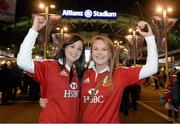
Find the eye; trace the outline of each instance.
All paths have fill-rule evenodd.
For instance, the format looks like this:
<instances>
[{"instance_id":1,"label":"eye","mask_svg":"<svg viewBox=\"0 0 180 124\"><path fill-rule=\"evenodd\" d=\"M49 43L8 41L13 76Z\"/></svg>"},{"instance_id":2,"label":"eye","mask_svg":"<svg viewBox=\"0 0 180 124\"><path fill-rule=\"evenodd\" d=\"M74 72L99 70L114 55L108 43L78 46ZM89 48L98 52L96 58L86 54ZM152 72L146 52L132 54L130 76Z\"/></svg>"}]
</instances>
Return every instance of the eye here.
<instances>
[{"instance_id":1,"label":"eye","mask_svg":"<svg viewBox=\"0 0 180 124\"><path fill-rule=\"evenodd\" d=\"M101 50L106 51L107 51L107 48L104 48Z\"/></svg>"},{"instance_id":2,"label":"eye","mask_svg":"<svg viewBox=\"0 0 180 124\"><path fill-rule=\"evenodd\" d=\"M79 51L82 51L82 48L78 48Z\"/></svg>"},{"instance_id":3,"label":"eye","mask_svg":"<svg viewBox=\"0 0 180 124\"><path fill-rule=\"evenodd\" d=\"M98 48L93 48L93 50L98 50Z\"/></svg>"},{"instance_id":4,"label":"eye","mask_svg":"<svg viewBox=\"0 0 180 124\"><path fill-rule=\"evenodd\" d=\"M70 45L71 48L75 48L74 45Z\"/></svg>"}]
</instances>

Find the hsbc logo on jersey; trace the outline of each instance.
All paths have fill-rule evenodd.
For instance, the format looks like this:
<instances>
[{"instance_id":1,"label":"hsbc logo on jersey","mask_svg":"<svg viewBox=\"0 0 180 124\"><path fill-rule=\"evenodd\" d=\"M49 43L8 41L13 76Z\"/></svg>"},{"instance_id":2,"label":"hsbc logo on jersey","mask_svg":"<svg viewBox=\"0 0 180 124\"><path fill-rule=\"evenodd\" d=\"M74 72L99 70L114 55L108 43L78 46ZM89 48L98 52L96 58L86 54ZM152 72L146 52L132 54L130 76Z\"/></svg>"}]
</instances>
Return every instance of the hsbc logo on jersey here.
<instances>
[{"instance_id":1,"label":"hsbc logo on jersey","mask_svg":"<svg viewBox=\"0 0 180 124\"><path fill-rule=\"evenodd\" d=\"M93 103L102 103L104 99L103 95L98 95L100 96L97 95L99 91L97 89L95 94L94 92L94 94L91 98L91 96L95 89L94 90L93 88L89 90L88 93L90 95L87 96L83 96L84 103L88 103L86 102Z\"/></svg>"},{"instance_id":2,"label":"hsbc logo on jersey","mask_svg":"<svg viewBox=\"0 0 180 124\"><path fill-rule=\"evenodd\" d=\"M77 83L75 82L71 82L70 86L72 90L73 89L77 89Z\"/></svg>"},{"instance_id":3,"label":"hsbc logo on jersey","mask_svg":"<svg viewBox=\"0 0 180 124\"><path fill-rule=\"evenodd\" d=\"M92 94L93 93L95 89L91 88L88 92L91 96ZM96 95L98 94L98 90L96 90L96 93L93 94Z\"/></svg>"},{"instance_id":4,"label":"hsbc logo on jersey","mask_svg":"<svg viewBox=\"0 0 180 124\"><path fill-rule=\"evenodd\" d=\"M76 90L78 86L76 82L71 82L71 84L69 85L71 89L69 90L64 90L64 98L75 98L79 97L79 90Z\"/></svg>"}]
</instances>

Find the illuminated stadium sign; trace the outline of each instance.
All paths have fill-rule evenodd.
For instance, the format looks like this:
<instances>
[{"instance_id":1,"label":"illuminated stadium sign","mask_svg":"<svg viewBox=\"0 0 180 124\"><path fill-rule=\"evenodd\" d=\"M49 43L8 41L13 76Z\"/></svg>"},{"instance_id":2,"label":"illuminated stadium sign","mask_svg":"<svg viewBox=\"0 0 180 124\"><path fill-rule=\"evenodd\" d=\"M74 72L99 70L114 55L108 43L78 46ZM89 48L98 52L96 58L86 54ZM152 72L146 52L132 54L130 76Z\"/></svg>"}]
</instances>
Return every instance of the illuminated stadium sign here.
<instances>
[{"instance_id":1,"label":"illuminated stadium sign","mask_svg":"<svg viewBox=\"0 0 180 124\"><path fill-rule=\"evenodd\" d=\"M112 12L104 11L103 12L95 10L94 11L90 10L81 11L67 10L63 10L62 13L62 17L74 17L85 18L89 19L92 18L108 18L115 19L117 18L117 14L116 12Z\"/></svg>"}]
</instances>

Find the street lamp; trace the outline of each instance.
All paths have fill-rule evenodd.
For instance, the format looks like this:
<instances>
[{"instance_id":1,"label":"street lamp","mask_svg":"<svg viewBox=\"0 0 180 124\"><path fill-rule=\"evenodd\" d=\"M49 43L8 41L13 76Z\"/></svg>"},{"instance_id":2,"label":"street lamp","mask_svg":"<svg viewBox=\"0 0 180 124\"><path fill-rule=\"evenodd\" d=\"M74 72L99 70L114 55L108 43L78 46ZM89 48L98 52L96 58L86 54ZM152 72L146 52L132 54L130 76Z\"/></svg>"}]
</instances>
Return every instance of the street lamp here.
<instances>
[{"instance_id":1,"label":"street lamp","mask_svg":"<svg viewBox=\"0 0 180 124\"><path fill-rule=\"evenodd\" d=\"M68 29L67 27L63 27L62 29L61 27L61 33L60 31L61 35L60 34L61 37L61 44L63 42L64 32L65 31L69 30Z\"/></svg>"},{"instance_id":2,"label":"street lamp","mask_svg":"<svg viewBox=\"0 0 180 124\"><path fill-rule=\"evenodd\" d=\"M53 8L51 9L55 8L55 5L49 4L50 3L46 4L40 3L39 6L42 10L43 8L45 12L46 24L45 31L45 35L44 48L44 60L47 56L47 52L48 40L48 29L49 15L49 8Z\"/></svg>"},{"instance_id":3,"label":"street lamp","mask_svg":"<svg viewBox=\"0 0 180 124\"><path fill-rule=\"evenodd\" d=\"M115 40L114 40L113 44L114 42L114 47L116 51L116 56L115 61L118 67L118 64L119 66L121 61L123 63L124 62L122 58L123 58L123 53L125 46L123 45L123 41L119 41Z\"/></svg>"},{"instance_id":4,"label":"street lamp","mask_svg":"<svg viewBox=\"0 0 180 124\"><path fill-rule=\"evenodd\" d=\"M169 77L168 66L168 50L167 35L167 20L168 16L167 18L167 13L172 11L172 8L169 8L169 7L165 9L165 8L158 7L157 10L157 12L162 14L163 21L164 31L163 30L164 35L165 49L165 67L166 71L167 81L169 81Z\"/></svg>"},{"instance_id":5,"label":"street lamp","mask_svg":"<svg viewBox=\"0 0 180 124\"><path fill-rule=\"evenodd\" d=\"M63 42L64 32L65 31L67 31L69 29L66 27L61 28L57 27L56 30L59 31L60 29L60 44L61 46Z\"/></svg>"},{"instance_id":6,"label":"street lamp","mask_svg":"<svg viewBox=\"0 0 180 124\"><path fill-rule=\"evenodd\" d=\"M133 47L134 45L133 50L133 54L134 62L134 66L136 66L136 30L135 30L131 28L130 27L129 32L132 32L132 35Z\"/></svg>"}]
</instances>

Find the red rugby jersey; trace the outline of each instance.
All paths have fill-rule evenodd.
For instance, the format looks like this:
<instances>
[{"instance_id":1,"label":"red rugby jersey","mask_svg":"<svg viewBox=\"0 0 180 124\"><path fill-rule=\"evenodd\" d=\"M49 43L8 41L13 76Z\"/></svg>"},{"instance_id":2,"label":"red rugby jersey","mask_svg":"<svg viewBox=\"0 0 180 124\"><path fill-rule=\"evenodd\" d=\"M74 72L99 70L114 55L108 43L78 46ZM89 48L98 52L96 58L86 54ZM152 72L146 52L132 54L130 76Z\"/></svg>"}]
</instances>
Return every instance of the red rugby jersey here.
<instances>
[{"instance_id":1,"label":"red rugby jersey","mask_svg":"<svg viewBox=\"0 0 180 124\"><path fill-rule=\"evenodd\" d=\"M123 91L125 87L130 85L137 84L141 67L131 67L127 68L119 68L114 71L113 78L113 90L108 86L102 84L100 87L89 102L87 101L90 99L90 95L96 86L98 82L102 78L104 78L107 73L107 71L102 73L99 73L95 81L95 77L96 73L95 70L91 69L87 70L84 75L82 86L80 107L81 117L81 122L86 123L119 123L120 121L119 109L122 97Z\"/></svg>"},{"instance_id":2,"label":"red rugby jersey","mask_svg":"<svg viewBox=\"0 0 180 124\"><path fill-rule=\"evenodd\" d=\"M69 82L69 73L67 69L63 70L59 67L58 61L54 60L47 60L45 61L36 61L35 64L35 71L34 78L41 84L43 88L42 89L44 90L42 95L45 94L45 96L48 100L48 103L45 108L41 111L39 119L40 124L41 123L47 123L45 122L54 123L65 123L69 122L73 123L78 121L79 101L79 93L78 80L76 76L73 77L71 84Z\"/></svg>"}]
</instances>

